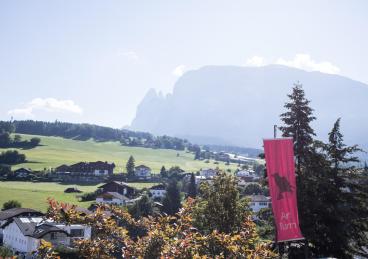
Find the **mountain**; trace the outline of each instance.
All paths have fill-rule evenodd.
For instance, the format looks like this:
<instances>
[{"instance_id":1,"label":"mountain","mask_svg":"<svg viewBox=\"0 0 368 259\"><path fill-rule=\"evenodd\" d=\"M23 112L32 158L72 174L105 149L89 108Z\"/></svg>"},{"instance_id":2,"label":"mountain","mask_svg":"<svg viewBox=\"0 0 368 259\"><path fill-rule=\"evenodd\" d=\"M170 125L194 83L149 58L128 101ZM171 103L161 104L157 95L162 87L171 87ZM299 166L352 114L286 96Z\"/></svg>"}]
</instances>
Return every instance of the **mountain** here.
<instances>
[{"instance_id":1,"label":"mountain","mask_svg":"<svg viewBox=\"0 0 368 259\"><path fill-rule=\"evenodd\" d=\"M328 134L337 118L341 117L342 128L347 144L359 144L364 148L368 149L368 141L366 137L368 130L368 115L367 111L368 85L345 77L317 72L308 72L298 69L277 65L272 65L263 67L207 66L197 70L186 72L176 83L172 94L165 96L157 94L155 90L150 90L137 108L136 116L131 125L131 129L148 131L157 134L165 134L187 138L195 143L230 145L258 148L262 147L262 139L273 137L273 124L281 125L279 115L285 111L284 106L295 82L302 83L307 97L311 102L311 106L317 119L312 125L316 131L318 139L326 140Z\"/></svg>"}]
</instances>

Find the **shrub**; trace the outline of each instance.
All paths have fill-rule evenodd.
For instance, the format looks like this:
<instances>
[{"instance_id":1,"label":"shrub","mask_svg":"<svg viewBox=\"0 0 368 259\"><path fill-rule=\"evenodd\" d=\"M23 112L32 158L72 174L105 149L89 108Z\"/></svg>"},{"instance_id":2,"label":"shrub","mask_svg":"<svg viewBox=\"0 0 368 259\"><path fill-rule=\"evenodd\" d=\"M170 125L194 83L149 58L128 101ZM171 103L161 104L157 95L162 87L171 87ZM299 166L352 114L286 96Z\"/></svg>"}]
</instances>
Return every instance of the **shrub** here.
<instances>
[{"instance_id":1,"label":"shrub","mask_svg":"<svg viewBox=\"0 0 368 259\"><path fill-rule=\"evenodd\" d=\"M6 210L14 208L19 208L21 207L21 203L19 201L15 200L10 200L6 202L3 205L3 206L2 210Z\"/></svg>"}]
</instances>

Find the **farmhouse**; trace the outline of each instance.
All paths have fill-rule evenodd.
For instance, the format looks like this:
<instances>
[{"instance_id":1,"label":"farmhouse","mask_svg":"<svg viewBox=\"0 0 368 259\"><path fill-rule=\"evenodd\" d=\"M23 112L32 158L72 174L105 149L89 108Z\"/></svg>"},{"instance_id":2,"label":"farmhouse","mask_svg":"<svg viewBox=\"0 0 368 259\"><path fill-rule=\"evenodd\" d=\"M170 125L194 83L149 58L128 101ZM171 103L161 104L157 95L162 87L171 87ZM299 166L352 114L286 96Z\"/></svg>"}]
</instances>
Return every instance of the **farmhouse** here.
<instances>
[{"instance_id":1,"label":"farmhouse","mask_svg":"<svg viewBox=\"0 0 368 259\"><path fill-rule=\"evenodd\" d=\"M56 172L59 173L58 172L62 173L69 172L73 175L77 175L98 176L105 176L112 175L113 173L113 169L115 168L115 164L111 162L111 164L107 162L98 161L96 162L80 162L69 166L65 165L60 166L55 169Z\"/></svg>"},{"instance_id":2,"label":"farmhouse","mask_svg":"<svg viewBox=\"0 0 368 259\"><path fill-rule=\"evenodd\" d=\"M107 183L102 185L99 187L98 188L102 189L103 194L104 193L109 192L115 192L130 198L134 197L135 193L136 193L136 189L132 187L128 184L124 182L115 181L111 181Z\"/></svg>"},{"instance_id":3,"label":"farmhouse","mask_svg":"<svg viewBox=\"0 0 368 259\"><path fill-rule=\"evenodd\" d=\"M146 180L151 179L151 173L152 175L151 168L150 168L144 165L140 165L140 166L135 167L135 175L138 179L142 180Z\"/></svg>"},{"instance_id":4,"label":"farmhouse","mask_svg":"<svg viewBox=\"0 0 368 259\"><path fill-rule=\"evenodd\" d=\"M153 199L159 199L165 197L166 193L166 189L164 184L160 184L158 185L153 186L150 188L150 192L151 194Z\"/></svg>"},{"instance_id":5,"label":"farmhouse","mask_svg":"<svg viewBox=\"0 0 368 259\"><path fill-rule=\"evenodd\" d=\"M31 169L24 168L20 168L14 171L14 176L17 178L26 178L28 177L33 173Z\"/></svg>"},{"instance_id":6,"label":"farmhouse","mask_svg":"<svg viewBox=\"0 0 368 259\"><path fill-rule=\"evenodd\" d=\"M250 200L250 208L251 208L253 212L257 212L264 208L268 208L271 206L271 202L270 197L267 197L263 195L250 195L252 196L247 196Z\"/></svg>"},{"instance_id":7,"label":"farmhouse","mask_svg":"<svg viewBox=\"0 0 368 259\"><path fill-rule=\"evenodd\" d=\"M54 179L62 181L74 181L93 182L97 182L102 180L100 179L104 179L113 174L113 171L115 167L115 163L102 162L101 160L96 162L80 162L69 166L67 165L62 165L56 168L55 167Z\"/></svg>"}]
</instances>

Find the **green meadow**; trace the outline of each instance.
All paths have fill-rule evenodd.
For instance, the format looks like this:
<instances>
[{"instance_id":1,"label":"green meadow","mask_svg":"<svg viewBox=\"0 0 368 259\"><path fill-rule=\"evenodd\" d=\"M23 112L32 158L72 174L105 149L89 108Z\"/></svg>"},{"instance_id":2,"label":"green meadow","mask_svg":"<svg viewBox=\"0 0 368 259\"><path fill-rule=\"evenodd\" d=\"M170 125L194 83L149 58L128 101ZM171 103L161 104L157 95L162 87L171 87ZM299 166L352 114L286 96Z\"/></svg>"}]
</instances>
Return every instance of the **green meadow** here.
<instances>
[{"instance_id":1,"label":"green meadow","mask_svg":"<svg viewBox=\"0 0 368 259\"><path fill-rule=\"evenodd\" d=\"M155 173L158 173L163 165L168 169L172 166L179 166L183 169L189 171L197 171L203 168L216 168L217 166L223 169L235 169L237 165L232 165L226 166L224 162L221 162L217 165L210 161L210 163L194 160L194 154L183 151L179 151L164 149L153 149L147 148L122 146L119 142L98 142L91 140L83 141L70 139L66 139L59 137L52 137L29 135L21 135L23 139L29 139L33 137L39 137L41 140L40 146L30 149L18 149L18 151L25 154L28 162L23 164L19 164L13 167L13 169L24 167L30 168L34 170L40 170L54 168L63 164L71 164L83 161L85 162L102 161L114 162L116 165L115 172L120 172L125 169L125 165L130 155L133 155L136 161L136 165L143 164L152 168ZM6 150L0 148L0 152Z\"/></svg>"},{"instance_id":2,"label":"green meadow","mask_svg":"<svg viewBox=\"0 0 368 259\"><path fill-rule=\"evenodd\" d=\"M58 201L77 205L81 207L88 208L91 202L80 202L76 196L84 193L64 193L64 190L69 187L74 187L84 192L90 192L95 191L100 184L92 185L65 184L55 183L39 183L16 181L5 181L0 183L0 208L2 207L3 203L9 200L16 200L22 203L22 207L37 209L45 212L48 206L47 199L52 198ZM155 184L153 183L129 183L130 185L140 189L146 187L148 188Z\"/></svg>"}]
</instances>

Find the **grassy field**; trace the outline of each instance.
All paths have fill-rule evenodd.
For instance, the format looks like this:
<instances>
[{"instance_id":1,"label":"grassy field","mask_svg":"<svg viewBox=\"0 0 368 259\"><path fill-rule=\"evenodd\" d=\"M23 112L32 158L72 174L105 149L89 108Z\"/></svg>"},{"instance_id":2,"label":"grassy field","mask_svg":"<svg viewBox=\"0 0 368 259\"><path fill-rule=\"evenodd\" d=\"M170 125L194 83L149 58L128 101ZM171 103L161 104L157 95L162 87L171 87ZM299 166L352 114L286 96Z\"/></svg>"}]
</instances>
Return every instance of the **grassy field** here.
<instances>
[{"instance_id":1,"label":"grassy field","mask_svg":"<svg viewBox=\"0 0 368 259\"><path fill-rule=\"evenodd\" d=\"M9 200L15 200L20 201L23 207L31 208L43 211L47 211L46 210L48 206L47 202L47 198L54 198L55 200L73 204L86 208L92 203L90 202L79 202L76 196L76 193L64 193L64 190L69 187L74 187L84 192L91 192L96 190L99 185L82 185L70 184L48 183L36 183L28 182L8 181L6 182L0 182L0 208L2 207L3 203ZM146 187L148 188L155 184L152 183L131 183L129 184L139 189Z\"/></svg>"},{"instance_id":2,"label":"grassy field","mask_svg":"<svg viewBox=\"0 0 368 259\"><path fill-rule=\"evenodd\" d=\"M13 169L24 167L30 168L34 170L40 170L54 168L63 164L70 164L83 161L90 162L99 160L113 162L117 165L114 172L121 172L124 168L129 156L133 155L136 161L136 165L143 164L152 168L155 173L159 172L160 168L164 165L167 169L176 165L187 171L197 171L203 168L216 168L217 166L223 169L235 169L237 165L231 165L227 166L222 162L217 165L212 162L208 163L194 160L193 154L182 151L178 151L165 149L155 149L123 146L116 142L96 142L92 140L85 141L81 141L57 137L35 136L41 139L41 145L31 149L19 149L18 151L26 155L28 162L24 164L20 164L13 167ZM23 139L29 139L35 135L21 135ZM0 152L6 150L0 148Z\"/></svg>"}]
</instances>

